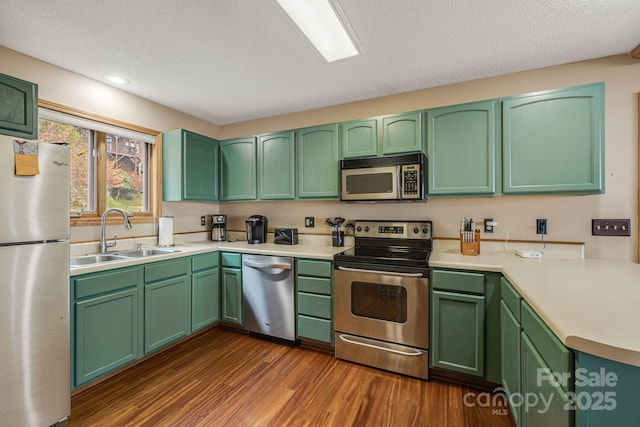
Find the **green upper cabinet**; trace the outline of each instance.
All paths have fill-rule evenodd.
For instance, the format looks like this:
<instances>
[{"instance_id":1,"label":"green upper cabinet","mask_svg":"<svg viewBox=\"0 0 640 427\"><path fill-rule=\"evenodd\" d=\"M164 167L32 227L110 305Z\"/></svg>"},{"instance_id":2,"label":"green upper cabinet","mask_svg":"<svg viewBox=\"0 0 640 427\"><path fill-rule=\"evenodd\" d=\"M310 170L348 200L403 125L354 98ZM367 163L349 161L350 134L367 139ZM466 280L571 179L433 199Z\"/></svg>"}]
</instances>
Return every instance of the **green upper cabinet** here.
<instances>
[{"instance_id":1,"label":"green upper cabinet","mask_svg":"<svg viewBox=\"0 0 640 427\"><path fill-rule=\"evenodd\" d=\"M503 193L508 194L549 193L573 193L580 194L604 192L604 83L588 85L513 97L505 99L503 103Z\"/></svg>"},{"instance_id":2,"label":"green upper cabinet","mask_svg":"<svg viewBox=\"0 0 640 427\"><path fill-rule=\"evenodd\" d=\"M414 152L421 152L423 148L422 142L423 138L422 125L422 114L419 112L412 112L383 117L382 122L383 131L382 150L384 155Z\"/></svg>"},{"instance_id":3,"label":"green upper cabinet","mask_svg":"<svg viewBox=\"0 0 640 427\"><path fill-rule=\"evenodd\" d=\"M428 171L427 187L429 196L476 195L496 195L499 170L500 147L499 138L499 128L498 101L484 101L474 103L431 109L426 112Z\"/></svg>"},{"instance_id":4,"label":"green upper cabinet","mask_svg":"<svg viewBox=\"0 0 640 427\"><path fill-rule=\"evenodd\" d=\"M298 163L297 178L297 195L299 199L337 199L339 190L338 181L340 155L339 151L338 124L332 124L301 129L296 131L296 139Z\"/></svg>"},{"instance_id":5,"label":"green upper cabinet","mask_svg":"<svg viewBox=\"0 0 640 427\"><path fill-rule=\"evenodd\" d=\"M220 143L220 200L224 201L243 200L255 200L257 196L257 186L256 137L248 137L222 141Z\"/></svg>"},{"instance_id":6,"label":"green upper cabinet","mask_svg":"<svg viewBox=\"0 0 640 427\"><path fill-rule=\"evenodd\" d=\"M258 198L262 200L291 199L295 199L295 140L293 131L288 131L269 134L260 135L258 139Z\"/></svg>"},{"instance_id":7,"label":"green upper cabinet","mask_svg":"<svg viewBox=\"0 0 640 427\"><path fill-rule=\"evenodd\" d=\"M378 120L374 119L368 120L359 120L341 123L340 126L340 132L342 144L343 158L350 158L376 156L378 155Z\"/></svg>"},{"instance_id":8,"label":"green upper cabinet","mask_svg":"<svg viewBox=\"0 0 640 427\"><path fill-rule=\"evenodd\" d=\"M38 95L38 85L6 75L0 73L0 133L15 136L31 139L37 139L37 117Z\"/></svg>"},{"instance_id":9,"label":"green upper cabinet","mask_svg":"<svg viewBox=\"0 0 640 427\"><path fill-rule=\"evenodd\" d=\"M163 201L218 201L218 141L183 129L177 129L163 133L162 151L163 183Z\"/></svg>"}]
</instances>

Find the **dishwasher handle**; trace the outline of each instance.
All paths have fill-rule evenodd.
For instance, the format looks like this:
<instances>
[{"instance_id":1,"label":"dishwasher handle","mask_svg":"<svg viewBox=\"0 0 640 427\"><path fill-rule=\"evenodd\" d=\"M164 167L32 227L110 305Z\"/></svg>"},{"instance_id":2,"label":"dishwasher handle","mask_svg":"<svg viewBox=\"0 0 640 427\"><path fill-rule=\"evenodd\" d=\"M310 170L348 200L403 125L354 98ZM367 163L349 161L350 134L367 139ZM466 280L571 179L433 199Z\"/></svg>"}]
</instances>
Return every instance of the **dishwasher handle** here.
<instances>
[{"instance_id":1,"label":"dishwasher handle","mask_svg":"<svg viewBox=\"0 0 640 427\"><path fill-rule=\"evenodd\" d=\"M288 263L271 263L257 262L249 260L243 260L243 264L248 267L255 268L260 270L269 269L277 269L290 270L292 269L292 265Z\"/></svg>"}]
</instances>

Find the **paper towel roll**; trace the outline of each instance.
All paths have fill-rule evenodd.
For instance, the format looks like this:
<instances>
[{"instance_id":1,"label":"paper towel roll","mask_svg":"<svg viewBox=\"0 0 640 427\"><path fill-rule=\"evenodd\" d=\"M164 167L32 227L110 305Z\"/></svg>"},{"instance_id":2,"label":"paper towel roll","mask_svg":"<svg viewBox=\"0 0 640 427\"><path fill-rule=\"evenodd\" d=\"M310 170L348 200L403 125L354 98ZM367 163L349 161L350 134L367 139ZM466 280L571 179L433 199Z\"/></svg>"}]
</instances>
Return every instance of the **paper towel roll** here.
<instances>
[{"instance_id":1,"label":"paper towel roll","mask_svg":"<svg viewBox=\"0 0 640 427\"><path fill-rule=\"evenodd\" d=\"M169 216L164 216L159 218L158 229L158 245L162 247L174 245L173 228L173 217Z\"/></svg>"}]
</instances>

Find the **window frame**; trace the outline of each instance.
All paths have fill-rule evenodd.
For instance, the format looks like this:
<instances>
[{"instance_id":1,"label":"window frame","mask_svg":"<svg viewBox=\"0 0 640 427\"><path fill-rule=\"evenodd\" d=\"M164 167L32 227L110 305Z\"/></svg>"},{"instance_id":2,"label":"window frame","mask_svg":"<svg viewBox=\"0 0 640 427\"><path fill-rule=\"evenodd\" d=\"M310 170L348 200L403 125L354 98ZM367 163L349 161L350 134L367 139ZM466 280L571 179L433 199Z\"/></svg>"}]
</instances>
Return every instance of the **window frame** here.
<instances>
[{"instance_id":1,"label":"window frame","mask_svg":"<svg viewBox=\"0 0 640 427\"><path fill-rule=\"evenodd\" d=\"M162 192L161 173L162 133L159 131L86 112L49 101L38 99L38 107L116 127L146 134L155 138L155 144L148 144L148 168L147 172L148 200L149 212L136 212L130 219L132 224L153 223L162 215L161 190ZM100 225L103 212L106 210L107 172L107 151L106 134L102 132L97 132L95 144L98 155L96 162L95 192L96 190L95 211L87 212L69 212L70 226L79 226Z\"/></svg>"}]
</instances>

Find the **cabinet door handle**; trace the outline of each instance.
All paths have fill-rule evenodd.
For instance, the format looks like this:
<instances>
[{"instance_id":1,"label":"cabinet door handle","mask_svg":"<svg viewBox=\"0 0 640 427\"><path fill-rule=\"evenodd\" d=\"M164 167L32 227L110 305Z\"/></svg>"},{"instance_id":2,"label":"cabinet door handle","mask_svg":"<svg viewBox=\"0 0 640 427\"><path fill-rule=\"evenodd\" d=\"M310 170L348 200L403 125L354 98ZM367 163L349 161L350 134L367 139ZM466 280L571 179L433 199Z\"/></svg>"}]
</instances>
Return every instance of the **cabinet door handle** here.
<instances>
[{"instance_id":1,"label":"cabinet door handle","mask_svg":"<svg viewBox=\"0 0 640 427\"><path fill-rule=\"evenodd\" d=\"M384 347L362 342L355 340L355 337L347 335L340 334L339 339L350 344L362 346L375 349L377 350L381 350L402 355L407 356L422 356L423 352L416 350L408 352L389 348Z\"/></svg>"}]
</instances>

